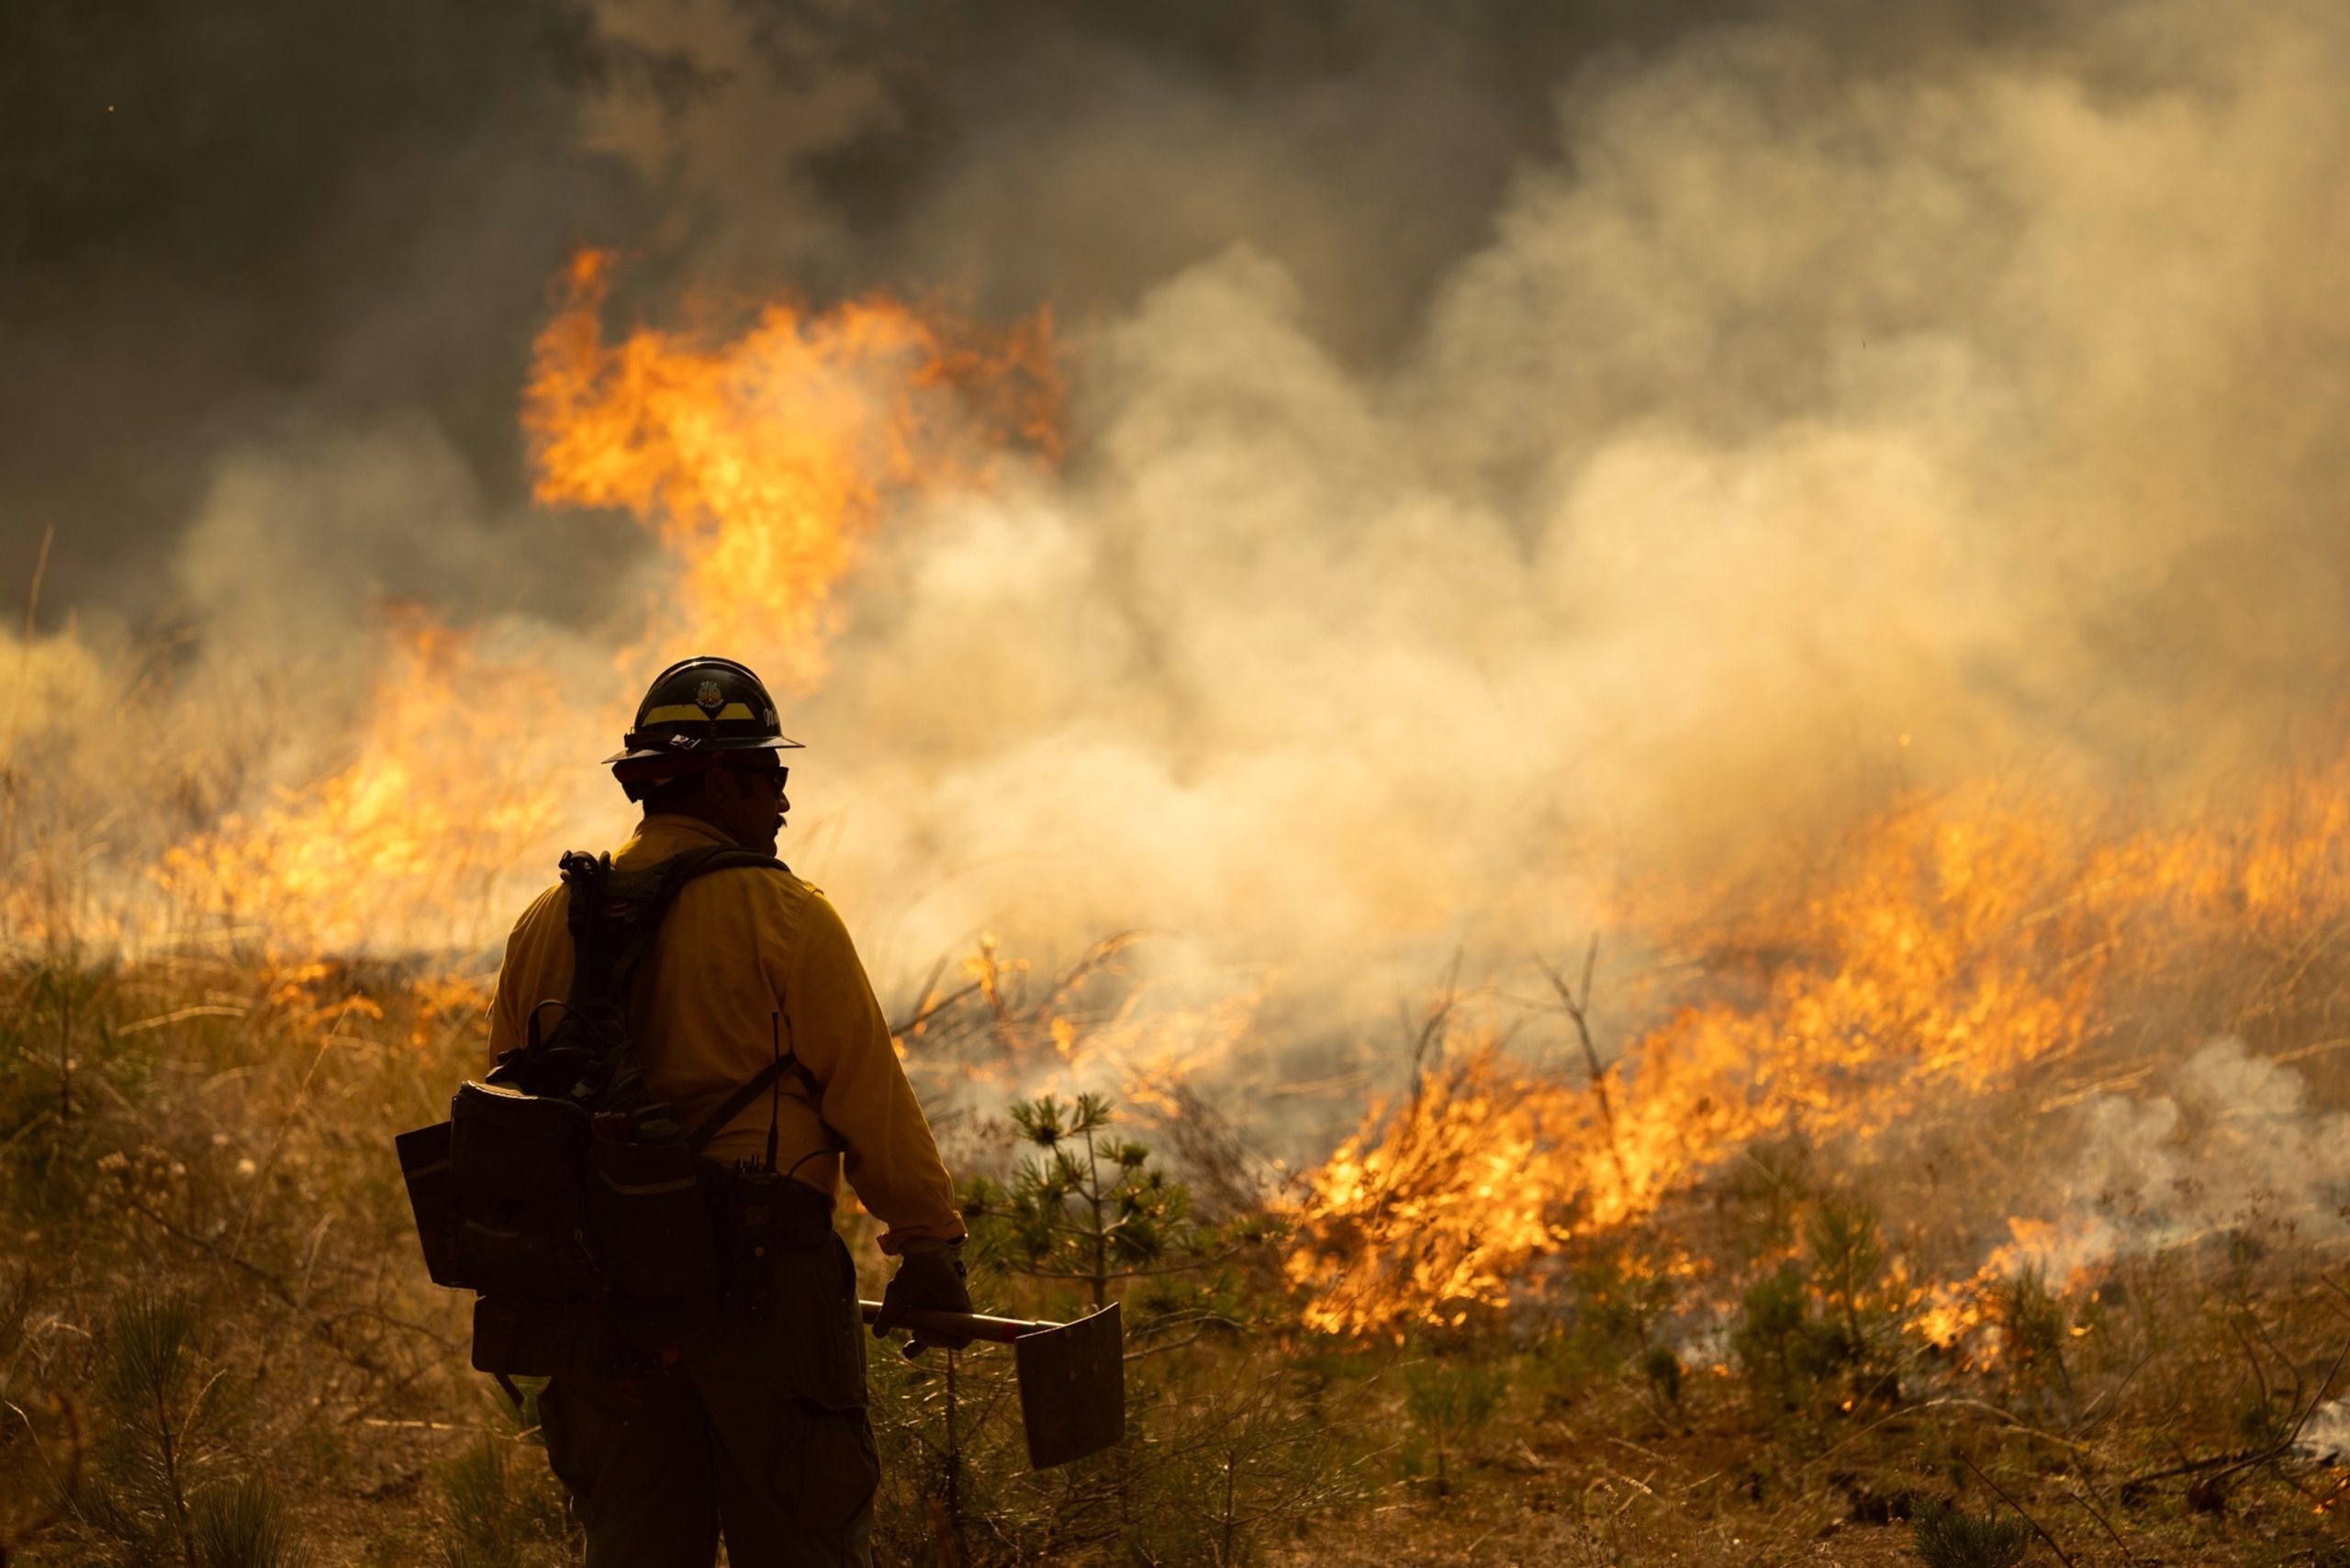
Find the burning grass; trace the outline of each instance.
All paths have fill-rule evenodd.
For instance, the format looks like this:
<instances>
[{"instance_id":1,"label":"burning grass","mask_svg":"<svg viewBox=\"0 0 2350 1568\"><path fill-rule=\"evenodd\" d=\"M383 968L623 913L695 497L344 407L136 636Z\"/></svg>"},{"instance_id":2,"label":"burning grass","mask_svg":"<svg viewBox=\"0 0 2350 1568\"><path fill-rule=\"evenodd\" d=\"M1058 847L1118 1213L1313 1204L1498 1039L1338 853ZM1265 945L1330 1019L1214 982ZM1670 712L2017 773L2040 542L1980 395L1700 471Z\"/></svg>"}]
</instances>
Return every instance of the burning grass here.
<instances>
[{"instance_id":1,"label":"burning grass","mask_svg":"<svg viewBox=\"0 0 2350 1568\"><path fill-rule=\"evenodd\" d=\"M2336 766L2291 779L2244 814L2175 827L2091 832L2078 816L1962 794L1901 802L1862 833L1836 869L1672 940L1696 956L1702 979L1662 1023L1580 1071L1536 1069L1488 1041L1416 1054L1409 1089L1332 1154L1303 1202L1290 1277L1313 1294L1309 1322L1334 1332L1381 1333L1515 1306L1559 1282L1547 1261L1642 1225L1676 1229L1668 1209L1735 1179L1764 1148L1798 1146L1910 1190L1956 1185L1985 1205L1931 1216L1941 1242L1912 1282L1945 1306L1980 1264L1993 1280L2029 1267L2071 1275L2146 1238L2152 1210L2198 1209L2202 1226L2228 1224L2226 1202L2249 1209L2280 1176L2297 1210L2312 1212L2350 1176L2350 1166L2321 1149L2275 1173L2232 1147L2221 1193L2200 1172L2199 1196L2117 1190L2133 1171L2099 1171L2105 1190L2067 1190L2065 1160L2038 1140L2082 1129L2121 1137L2138 1105L2163 1123L2147 1148L2178 1135L2178 1101L2127 1100L2180 1063L2211 1117L2269 1117L2259 1137L2302 1141L2332 1132L2306 1105L2340 1085L2332 1065L2343 978L2327 959L2350 924L2350 851L2336 802L2346 781ZM2215 1037L2319 1064L2321 1083L2226 1043L2189 1053ZM1558 986L1588 1048L1585 1002ZM1682 1264L1703 1277L1707 1265L1685 1247Z\"/></svg>"}]
</instances>

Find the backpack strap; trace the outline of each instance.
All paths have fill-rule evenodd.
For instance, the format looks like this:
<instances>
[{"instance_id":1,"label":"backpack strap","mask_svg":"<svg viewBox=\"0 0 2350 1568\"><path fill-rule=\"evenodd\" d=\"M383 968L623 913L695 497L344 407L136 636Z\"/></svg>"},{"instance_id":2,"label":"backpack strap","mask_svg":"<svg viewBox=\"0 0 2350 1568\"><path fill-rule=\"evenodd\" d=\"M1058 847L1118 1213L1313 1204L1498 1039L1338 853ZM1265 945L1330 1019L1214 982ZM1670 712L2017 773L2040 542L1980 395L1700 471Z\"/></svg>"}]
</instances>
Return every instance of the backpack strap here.
<instances>
[{"instance_id":1,"label":"backpack strap","mask_svg":"<svg viewBox=\"0 0 2350 1568\"><path fill-rule=\"evenodd\" d=\"M719 1107L688 1135L688 1150L699 1155L717 1135L761 1094L769 1091L786 1071L797 1076L812 1101L821 1094L822 1085L811 1070L788 1050L736 1088ZM713 846L686 852L660 865L659 907L663 912L687 882L715 871L747 867L789 870L781 860L739 847Z\"/></svg>"},{"instance_id":2,"label":"backpack strap","mask_svg":"<svg viewBox=\"0 0 2350 1568\"><path fill-rule=\"evenodd\" d=\"M575 1006L581 1001L581 986L625 1009L634 1002L638 972L648 957L670 906L686 885L699 877L728 869L757 868L789 872L781 860L738 847L711 846L684 852L643 871L606 870L598 900L606 926L614 933L592 956L601 961L592 973L586 965L592 953L579 950L573 986Z\"/></svg>"},{"instance_id":3,"label":"backpack strap","mask_svg":"<svg viewBox=\"0 0 2350 1568\"><path fill-rule=\"evenodd\" d=\"M638 872L615 869L607 855L598 861L577 852L564 857L565 879L572 888L566 918L575 942L575 967L568 1006L591 1019L601 1007L625 1011L634 1002L639 972L677 894L693 879L722 870L755 868L789 872L781 860L740 847L713 846L689 850Z\"/></svg>"}]
</instances>

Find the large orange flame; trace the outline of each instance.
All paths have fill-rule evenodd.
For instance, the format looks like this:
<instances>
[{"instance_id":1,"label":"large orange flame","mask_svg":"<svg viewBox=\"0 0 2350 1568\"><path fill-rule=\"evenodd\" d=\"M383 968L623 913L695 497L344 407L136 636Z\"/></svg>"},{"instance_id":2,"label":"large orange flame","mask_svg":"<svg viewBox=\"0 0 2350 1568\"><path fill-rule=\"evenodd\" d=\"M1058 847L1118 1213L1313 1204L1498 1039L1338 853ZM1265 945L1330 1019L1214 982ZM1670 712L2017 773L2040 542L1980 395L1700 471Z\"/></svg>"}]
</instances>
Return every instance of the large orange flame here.
<instances>
[{"instance_id":1,"label":"large orange flame","mask_svg":"<svg viewBox=\"0 0 2350 1568\"><path fill-rule=\"evenodd\" d=\"M640 328L615 345L606 342L599 319L609 292L610 257L591 251L574 261L562 309L541 335L525 407L542 504L622 508L646 523L680 566L676 591L648 616L650 636L743 650L772 665L775 678L805 687L822 675L822 649L834 627L833 595L891 492L963 487L982 482L1001 444L1018 435L1048 442L1058 394L1044 318L991 341L883 298L856 301L820 315L769 303L740 338L713 347L675 333Z\"/></svg>"},{"instance_id":2,"label":"large orange flame","mask_svg":"<svg viewBox=\"0 0 2350 1568\"><path fill-rule=\"evenodd\" d=\"M546 872L555 841L598 843L610 828L578 820L593 782L587 766L615 741L649 666L681 650L733 652L787 687L812 685L839 614L834 599L864 539L904 497L989 485L1013 446L1050 452L1059 395L1045 318L994 335L877 297L817 313L770 304L733 338L641 328L608 342L602 325L612 264L590 251L567 269L559 310L540 336L524 412L542 504L624 509L646 526L666 557L667 576L640 619L611 633L620 666L586 706L545 655L485 655L476 639L410 608L386 612L380 672L346 764L171 852L156 874L179 913L277 953L476 946L494 934L501 905Z\"/></svg>"}]
</instances>

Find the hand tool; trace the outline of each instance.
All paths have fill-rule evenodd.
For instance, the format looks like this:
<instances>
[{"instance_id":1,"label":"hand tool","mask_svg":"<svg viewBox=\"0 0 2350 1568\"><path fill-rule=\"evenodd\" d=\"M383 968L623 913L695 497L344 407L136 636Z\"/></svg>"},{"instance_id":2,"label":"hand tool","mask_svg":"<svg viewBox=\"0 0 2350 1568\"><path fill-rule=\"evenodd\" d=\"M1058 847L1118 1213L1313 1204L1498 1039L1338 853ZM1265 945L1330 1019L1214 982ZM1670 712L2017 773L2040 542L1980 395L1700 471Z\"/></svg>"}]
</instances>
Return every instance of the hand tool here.
<instances>
[{"instance_id":1,"label":"hand tool","mask_svg":"<svg viewBox=\"0 0 2350 1568\"><path fill-rule=\"evenodd\" d=\"M1067 1324L916 1309L906 1311L899 1321L908 1330L1012 1345L1027 1448L1033 1469L1049 1468L1109 1449L1123 1439L1125 1424L1122 1326L1118 1304L1114 1304ZM869 1325L881 1310L879 1302L859 1301L861 1316Z\"/></svg>"}]
</instances>

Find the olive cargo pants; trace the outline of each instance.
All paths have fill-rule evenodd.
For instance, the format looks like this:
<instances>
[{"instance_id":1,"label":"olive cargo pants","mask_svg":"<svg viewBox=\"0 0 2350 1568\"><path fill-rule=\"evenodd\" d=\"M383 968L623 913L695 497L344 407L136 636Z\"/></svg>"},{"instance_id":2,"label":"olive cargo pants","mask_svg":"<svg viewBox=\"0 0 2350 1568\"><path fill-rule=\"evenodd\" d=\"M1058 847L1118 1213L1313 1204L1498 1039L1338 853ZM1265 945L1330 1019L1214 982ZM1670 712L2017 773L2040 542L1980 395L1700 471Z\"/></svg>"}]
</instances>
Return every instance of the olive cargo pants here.
<instances>
[{"instance_id":1,"label":"olive cargo pants","mask_svg":"<svg viewBox=\"0 0 2350 1568\"><path fill-rule=\"evenodd\" d=\"M553 1470L570 1492L588 1535L587 1568L711 1568L722 1532L733 1568L869 1563L870 1509L879 1469L865 1404L865 1346L856 1302L854 1269L845 1246L826 1229L818 1242L778 1247L767 1298L757 1312L733 1299L701 1305L679 1332L676 1363L626 1383L581 1375L552 1379L541 1399L542 1423Z\"/></svg>"}]
</instances>

